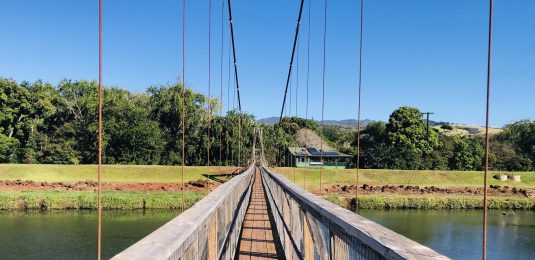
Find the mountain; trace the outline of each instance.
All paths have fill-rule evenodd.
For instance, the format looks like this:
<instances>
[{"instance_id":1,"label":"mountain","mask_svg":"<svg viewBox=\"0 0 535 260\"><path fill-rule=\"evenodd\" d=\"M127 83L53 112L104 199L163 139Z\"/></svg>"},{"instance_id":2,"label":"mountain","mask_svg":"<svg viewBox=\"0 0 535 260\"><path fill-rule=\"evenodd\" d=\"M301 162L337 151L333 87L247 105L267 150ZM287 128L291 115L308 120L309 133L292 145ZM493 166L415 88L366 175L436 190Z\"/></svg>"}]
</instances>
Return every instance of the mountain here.
<instances>
[{"instance_id":1,"label":"mountain","mask_svg":"<svg viewBox=\"0 0 535 260\"><path fill-rule=\"evenodd\" d=\"M324 120L324 125L334 125L343 127L348 128L356 128L357 126L357 120L355 119L347 119L343 120ZM267 117L269 118L265 118L257 120L257 123L262 124L273 125L279 121L279 117ZM366 125L375 121L367 119L363 119L365 120L361 120L361 128L367 127L366 126ZM321 121L315 121L320 125Z\"/></svg>"},{"instance_id":2,"label":"mountain","mask_svg":"<svg viewBox=\"0 0 535 260\"><path fill-rule=\"evenodd\" d=\"M279 122L279 117L267 117L269 118L265 118L257 120L256 122L260 124L273 125Z\"/></svg>"}]
</instances>

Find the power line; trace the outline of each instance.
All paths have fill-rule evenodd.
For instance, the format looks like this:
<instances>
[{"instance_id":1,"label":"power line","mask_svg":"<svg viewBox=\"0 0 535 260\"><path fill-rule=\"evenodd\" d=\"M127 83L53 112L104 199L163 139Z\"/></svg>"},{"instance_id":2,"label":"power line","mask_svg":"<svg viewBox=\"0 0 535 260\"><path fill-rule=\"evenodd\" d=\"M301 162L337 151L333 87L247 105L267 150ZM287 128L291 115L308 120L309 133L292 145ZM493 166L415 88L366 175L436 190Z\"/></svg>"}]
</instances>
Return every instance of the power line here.
<instances>
[{"instance_id":1,"label":"power line","mask_svg":"<svg viewBox=\"0 0 535 260\"><path fill-rule=\"evenodd\" d=\"M301 21L303 7L304 3L304 0L301 0L300 4L300 8L297 22L292 51L289 69L287 77L284 95L283 100L282 107L280 115L279 124L282 120L286 100L287 96L288 88L290 80L293 64L294 57L298 38Z\"/></svg>"}]
</instances>

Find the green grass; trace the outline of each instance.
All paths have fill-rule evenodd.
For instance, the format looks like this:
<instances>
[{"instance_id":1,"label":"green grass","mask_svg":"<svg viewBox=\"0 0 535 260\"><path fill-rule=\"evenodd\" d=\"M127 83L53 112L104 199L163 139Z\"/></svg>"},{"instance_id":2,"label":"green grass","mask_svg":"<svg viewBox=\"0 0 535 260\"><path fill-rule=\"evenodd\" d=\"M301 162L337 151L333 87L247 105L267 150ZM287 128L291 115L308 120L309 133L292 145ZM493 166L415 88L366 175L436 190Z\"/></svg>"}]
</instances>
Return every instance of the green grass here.
<instances>
[{"instance_id":1,"label":"green grass","mask_svg":"<svg viewBox=\"0 0 535 260\"><path fill-rule=\"evenodd\" d=\"M69 209L97 209L97 192L51 191L6 191L0 193L0 210L46 210ZM112 209L181 209L181 192L128 192L106 191L102 193L102 207L107 210ZM187 209L195 203L207 195L207 192L185 192L184 202Z\"/></svg>"},{"instance_id":2,"label":"green grass","mask_svg":"<svg viewBox=\"0 0 535 260\"><path fill-rule=\"evenodd\" d=\"M364 195L359 197L359 208L372 209L483 209L483 202L481 197L473 196L418 196L413 195L409 196L387 195ZM498 209L502 210L511 209L520 210L518 209L531 210L535 210L535 199L531 198L518 198L490 197L488 203L490 209ZM339 205L354 210L354 202L351 203L347 198L334 196L328 196L323 198Z\"/></svg>"},{"instance_id":3,"label":"green grass","mask_svg":"<svg viewBox=\"0 0 535 260\"><path fill-rule=\"evenodd\" d=\"M473 187L482 186L483 182L483 173L480 171L451 171L429 170L389 170L361 169L359 176L359 183L373 185L385 184L392 185L414 185L425 186L448 187ZM305 188L312 191L317 191L320 187L320 169L300 169L281 167L282 168L274 168L275 172L282 174L292 181L294 180L294 169L295 169L295 183L302 187L305 181ZM356 170L352 169L324 169L321 174L322 184L322 189L334 185L346 185L355 183L355 178ZM514 175L521 175L522 182L516 182L509 180L504 182L491 178L496 172L489 172L489 185L497 185L524 188L535 188L535 172L514 172ZM506 171L501 174L508 174Z\"/></svg>"},{"instance_id":4,"label":"green grass","mask_svg":"<svg viewBox=\"0 0 535 260\"><path fill-rule=\"evenodd\" d=\"M91 180L97 180L97 165L52 165L8 164L0 164L0 180L26 180L56 182L73 182ZM154 166L150 165L146 166L134 165L104 165L102 169L102 180L105 182L149 182L168 183L181 181L181 166ZM208 167L200 166L186 166L184 173L184 181L186 182L201 179L207 179L201 175L208 173ZM219 167L213 165L210 169L210 173L216 173ZM232 171L235 167L222 167L223 171Z\"/></svg>"}]
</instances>

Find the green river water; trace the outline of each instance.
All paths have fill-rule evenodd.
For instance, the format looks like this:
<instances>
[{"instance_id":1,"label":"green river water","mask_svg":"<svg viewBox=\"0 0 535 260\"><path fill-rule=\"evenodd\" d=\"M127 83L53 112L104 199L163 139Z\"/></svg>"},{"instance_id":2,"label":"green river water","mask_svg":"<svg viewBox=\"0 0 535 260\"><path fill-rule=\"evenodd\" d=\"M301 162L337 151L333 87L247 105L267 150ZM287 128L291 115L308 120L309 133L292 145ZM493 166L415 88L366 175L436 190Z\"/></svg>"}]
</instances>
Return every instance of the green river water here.
<instances>
[{"instance_id":1,"label":"green river water","mask_svg":"<svg viewBox=\"0 0 535 260\"><path fill-rule=\"evenodd\" d=\"M96 259L97 216L95 211L66 211L30 212L0 212L0 259ZM481 259L482 211L416 210L361 210L360 214L454 259ZM535 211L524 211L508 212L504 215L501 211L490 211L488 234L488 259L535 259ZM124 211L104 211L103 216L103 258L107 259L131 245L177 215L177 211L150 210L144 211Z\"/></svg>"}]
</instances>

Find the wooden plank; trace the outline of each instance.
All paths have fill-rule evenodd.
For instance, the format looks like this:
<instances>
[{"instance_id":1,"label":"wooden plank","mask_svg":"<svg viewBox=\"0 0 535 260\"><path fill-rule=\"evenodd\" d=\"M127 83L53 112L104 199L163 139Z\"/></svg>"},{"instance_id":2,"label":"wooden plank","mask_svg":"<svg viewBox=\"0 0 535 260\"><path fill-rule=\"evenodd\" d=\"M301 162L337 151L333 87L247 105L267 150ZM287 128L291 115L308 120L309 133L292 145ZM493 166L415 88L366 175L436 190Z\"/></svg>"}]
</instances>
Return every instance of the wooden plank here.
<instances>
[{"instance_id":1,"label":"wooden plank","mask_svg":"<svg viewBox=\"0 0 535 260\"><path fill-rule=\"evenodd\" d=\"M217 237L217 214L214 214L214 216L209 226L208 233L208 239L207 244L208 242L207 248L208 246L208 254L207 259L212 260L214 260L218 258Z\"/></svg>"},{"instance_id":2,"label":"wooden plank","mask_svg":"<svg viewBox=\"0 0 535 260\"><path fill-rule=\"evenodd\" d=\"M307 219L307 218L306 214L303 218L304 239L304 260L313 260L314 258L314 246L311 232Z\"/></svg>"},{"instance_id":3,"label":"wooden plank","mask_svg":"<svg viewBox=\"0 0 535 260\"><path fill-rule=\"evenodd\" d=\"M238 252L238 259L280 259L274 243L280 243L273 238L273 228L270 221L267 202L259 171L257 171L253 185L251 197L248 208L246 213L245 220L240 238L240 249Z\"/></svg>"}]
</instances>

